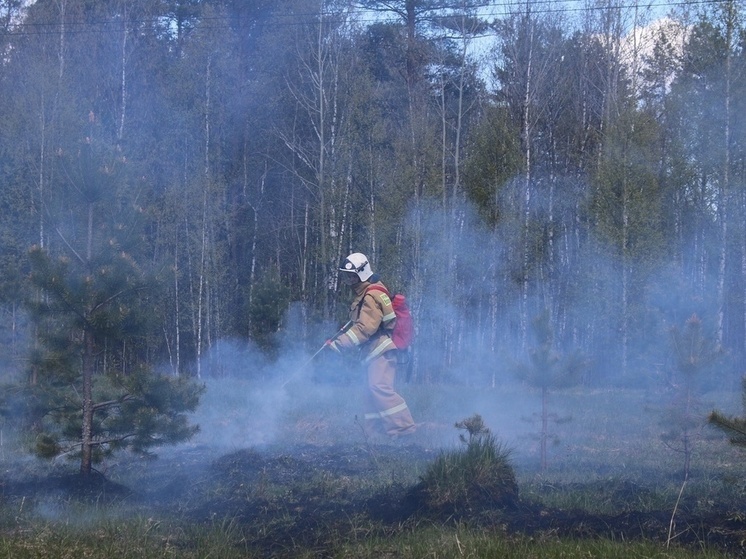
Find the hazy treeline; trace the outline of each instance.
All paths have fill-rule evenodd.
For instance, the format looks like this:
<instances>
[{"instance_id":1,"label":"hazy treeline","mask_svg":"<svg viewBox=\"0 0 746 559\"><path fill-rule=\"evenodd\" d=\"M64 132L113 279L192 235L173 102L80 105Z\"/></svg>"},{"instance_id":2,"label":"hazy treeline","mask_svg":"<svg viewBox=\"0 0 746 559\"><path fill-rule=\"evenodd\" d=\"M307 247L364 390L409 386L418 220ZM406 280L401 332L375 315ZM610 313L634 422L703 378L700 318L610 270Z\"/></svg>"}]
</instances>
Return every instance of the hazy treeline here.
<instances>
[{"instance_id":1,"label":"hazy treeline","mask_svg":"<svg viewBox=\"0 0 746 559\"><path fill-rule=\"evenodd\" d=\"M23 302L33 297L31 246L65 262L108 251L126 256L158 294L148 299L149 320L129 326L131 335L146 337L149 359L174 373L203 374L204 357L222 340L251 341L267 351L278 351L277 331L290 331L313 350L344 314L348 295L337 288L336 267L349 250L366 252L392 289L407 293L418 319L419 341L411 378L427 383L456 378L475 384L499 383L509 364L532 345L531 319L548 312L558 352L579 350L591 360L586 383L624 382L666 375L668 330L697 312L715 341L737 365L746 354L746 148L742 6L735 2L697 3L650 27L656 15L633 3L557 3L418 0L349 2L290 0L38 0L25 8L20 0L0 0L0 154L2 353L3 374L23 370L36 334Z\"/></svg>"}]
</instances>

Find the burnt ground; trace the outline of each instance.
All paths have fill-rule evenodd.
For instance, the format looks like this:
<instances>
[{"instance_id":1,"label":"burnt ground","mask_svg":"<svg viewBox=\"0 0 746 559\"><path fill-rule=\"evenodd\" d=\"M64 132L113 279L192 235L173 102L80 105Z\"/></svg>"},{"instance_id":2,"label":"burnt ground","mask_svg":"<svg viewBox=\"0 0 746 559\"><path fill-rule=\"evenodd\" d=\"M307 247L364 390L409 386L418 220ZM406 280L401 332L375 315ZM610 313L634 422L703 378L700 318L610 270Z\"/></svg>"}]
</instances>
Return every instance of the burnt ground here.
<instances>
[{"instance_id":1,"label":"burnt ground","mask_svg":"<svg viewBox=\"0 0 746 559\"><path fill-rule=\"evenodd\" d=\"M654 489L636 483L607 481L552 486L552 492L597 492L612 496L620 512L615 514L596 514L580 509L551 508L521 497L508 505L480 501L454 510L431 510L419 496L417 486L419 476L435 458L438 452L416 445L325 445L299 444L293 446L243 449L221 454L203 446L185 449L153 461L132 460L112 466L107 474L98 473L83 481L76 474L19 479L4 473L0 475L0 495L5 503L27 499L29 504L55 498L62 502L76 500L130 507L138 513L170 515L200 524L228 518L243 530L245 539L268 554L281 554L289 545L321 550L342 539L386 535L421 521L451 523L456 521L506 533L537 537L612 538L616 540L648 539L664 543L668 540L672 513L670 503L659 510L635 510L634 504L644 501L645 493ZM746 557L746 508L736 503L703 506L695 497L684 497L678 504L673 531L677 545L718 548L733 557Z\"/></svg>"}]
</instances>

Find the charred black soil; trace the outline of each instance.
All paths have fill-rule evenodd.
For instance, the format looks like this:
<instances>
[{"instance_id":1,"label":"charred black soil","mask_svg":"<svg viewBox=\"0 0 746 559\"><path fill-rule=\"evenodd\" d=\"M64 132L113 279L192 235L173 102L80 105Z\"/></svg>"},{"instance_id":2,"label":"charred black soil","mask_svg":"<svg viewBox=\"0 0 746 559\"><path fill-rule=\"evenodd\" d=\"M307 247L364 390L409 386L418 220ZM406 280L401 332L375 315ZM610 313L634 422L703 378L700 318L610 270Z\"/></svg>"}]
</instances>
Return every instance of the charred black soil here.
<instances>
[{"instance_id":1,"label":"charred black soil","mask_svg":"<svg viewBox=\"0 0 746 559\"><path fill-rule=\"evenodd\" d=\"M119 464L108 476L98 473L85 481L76 475L17 479L5 474L0 481L0 494L6 503L23 499L33 502L51 498L126 504L137 513L171 515L198 524L228 518L238 526L251 547L273 556L297 546L318 551L319 556L336 540L354 541L373 536L384 536L420 522L450 524L459 522L506 534L520 534L532 537L609 538L619 541L643 539L698 548L703 546L718 549L733 557L746 557L746 509L738 501L703 504L698 498L686 496L656 508L635 509L635 503L643 502L656 486L611 479L602 482L552 484L547 493L584 492L609 499L619 512L599 514L582 509L542 505L541 489L507 503L482 499L456 510L431 510L418 495L419 477L437 456L439 452L417 445L305 445L253 448L218 455L208 448L192 448L152 461L134 460Z\"/></svg>"}]
</instances>

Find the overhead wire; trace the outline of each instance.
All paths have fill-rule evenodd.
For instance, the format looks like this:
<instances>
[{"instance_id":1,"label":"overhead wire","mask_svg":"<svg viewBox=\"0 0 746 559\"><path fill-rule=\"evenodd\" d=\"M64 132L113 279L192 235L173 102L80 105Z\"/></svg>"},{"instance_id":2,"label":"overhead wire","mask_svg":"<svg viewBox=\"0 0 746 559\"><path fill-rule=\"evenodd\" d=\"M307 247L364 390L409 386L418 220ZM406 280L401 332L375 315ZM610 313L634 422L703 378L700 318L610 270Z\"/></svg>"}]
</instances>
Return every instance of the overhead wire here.
<instances>
[{"instance_id":1,"label":"overhead wire","mask_svg":"<svg viewBox=\"0 0 746 559\"><path fill-rule=\"evenodd\" d=\"M723 2L723 0L686 0L661 2L653 0L627 3L610 1L603 4L599 2L592 4L578 0L515 0L517 1L487 2L473 6L481 9L474 16L485 19L502 17L517 9L530 9L531 13L536 15L547 14L578 13L614 10L654 10L677 7L715 5ZM251 20L251 25L263 27L284 27L308 24L309 20L327 17L336 17L348 14L355 16L355 22L362 24L386 23L399 19L394 17L373 17L369 14L373 9L352 8L344 12L301 12L273 13L262 19ZM65 20L66 32L71 34L109 32L111 26L121 26L124 20L120 17L111 19L81 21ZM34 22L22 21L11 25L9 30L4 34L13 36L58 34L61 22ZM211 15L197 18L205 29L228 29L231 22L236 22L242 19L231 15ZM164 14L150 18L136 19L127 19L128 23L155 24L162 22L166 24L174 19ZM458 4L437 8L444 10L464 9ZM384 13L388 10L374 10L380 13ZM442 14L434 17L443 17L449 14Z\"/></svg>"}]
</instances>

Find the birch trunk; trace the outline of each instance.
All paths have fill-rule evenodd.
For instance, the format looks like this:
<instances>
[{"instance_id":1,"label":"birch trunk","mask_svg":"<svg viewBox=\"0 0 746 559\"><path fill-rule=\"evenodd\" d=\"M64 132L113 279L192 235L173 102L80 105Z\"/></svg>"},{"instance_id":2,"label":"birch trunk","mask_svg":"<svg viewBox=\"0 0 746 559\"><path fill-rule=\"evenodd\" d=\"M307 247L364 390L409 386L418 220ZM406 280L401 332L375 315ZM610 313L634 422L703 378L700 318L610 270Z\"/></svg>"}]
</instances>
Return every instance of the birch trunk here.
<instances>
[{"instance_id":1,"label":"birch trunk","mask_svg":"<svg viewBox=\"0 0 746 559\"><path fill-rule=\"evenodd\" d=\"M175 346L174 350L175 356L175 361L173 371L173 375L178 376L181 370L180 363L180 338L181 334L180 323L180 301L179 278L180 269L179 268L179 262L178 239L176 240L174 252L174 287L175 293L174 297L175 313L175 319L174 323L175 333Z\"/></svg>"},{"instance_id":2,"label":"birch trunk","mask_svg":"<svg viewBox=\"0 0 746 559\"><path fill-rule=\"evenodd\" d=\"M319 202L321 232L320 237L320 260L325 268L329 263L327 240L327 221L325 184L326 180L326 132L325 77L324 58L322 54L324 46L324 27L322 18L318 30L316 49L316 66L317 104L315 108L318 112L317 134L318 140L318 152L317 183ZM323 316L325 320L330 318L329 291L325 285L322 291L323 311ZM321 12L325 3L322 1ZM327 274L323 270L321 274Z\"/></svg>"},{"instance_id":3,"label":"birch trunk","mask_svg":"<svg viewBox=\"0 0 746 559\"><path fill-rule=\"evenodd\" d=\"M127 105L127 83L126 79L127 75L127 50L128 36L127 13L126 3L123 7L122 28L122 43L120 56L121 70L120 85L121 107L121 111L117 133L117 139L120 145L124 135L124 133Z\"/></svg>"},{"instance_id":4,"label":"birch trunk","mask_svg":"<svg viewBox=\"0 0 746 559\"><path fill-rule=\"evenodd\" d=\"M312 34L301 38L296 45L298 65L296 79L287 79L288 87L308 127L298 133L294 122L292 133L280 131L280 136L285 144L312 175L312 179L302 170L295 170L296 177L309 191L315 206L310 207L312 215L318 216L316 225L318 253L316 270L320 292L320 301L324 318L329 319L332 311L330 293L335 284L335 279L329 274L339 256L340 244L338 237L341 225L337 214L339 195L335 172L338 138L341 122L339 100L340 44L340 20L346 16L340 12L330 19L325 10L325 2L321 2L320 16ZM305 132L308 138L300 137Z\"/></svg>"},{"instance_id":5,"label":"birch trunk","mask_svg":"<svg viewBox=\"0 0 746 559\"><path fill-rule=\"evenodd\" d=\"M203 306L206 278L206 267L207 235L207 213L208 200L206 189L203 194L202 219L200 246L200 259L198 273L197 310L196 317L196 369L197 378L201 378L202 374L201 360L203 345L203 326L204 320L203 316L204 312Z\"/></svg>"},{"instance_id":6,"label":"birch trunk","mask_svg":"<svg viewBox=\"0 0 746 559\"><path fill-rule=\"evenodd\" d=\"M211 124L211 107L212 85L211 81L212 65L212 57L208 55L206 68L205 87L204 148L204 177L202 207L202 217L200 243L200 255L197 299L196 336L196 370L197 378L202 378L202 358L205 317L205 303L207 279L207 271L206 267L208 243L209 196L210 174Z\"/></svg>"},{"instance_id":7,"label":"birch trunk","mask_svg":"<svg viewBox=\"0 0 746 559\"><path fill-rule=\"evenodd\" d=\"M40 100L40 131L38 190L39 247L46 248L46 232L45 211L47 178L47 159L48 127L50 123L54 121L57 110L61 88L65 73L66 61L66 0L59 0L57 4L59 11L59 19L60 25L59 30L57 60L57 85L53 99L50 116L47 115L46 95L42 90Z\"/></svg>"},{"instance_id":8,"label":"birch trunk","mask_svg":"<svg viewBox=\"0 0 746 559\"><path fill-rule=\"evenodd\" d=\"M726 45L724 107L723 154L723 164L721 185L718 192L718 209L720 217L720 246L718 268L717 293L718 307L716 336L718 345L722 347L724 343L724 331L726 299L726 277L728 254L728 238L729 216L728 207L730 195L731 135L731 92L733 37L736 16L732 0L726 4L725 24L726 28Z\"/></svg>"},{"instance_id":9,"label":"birch trunk","mask_svg":"<svg viewBox=\"0 0 746 559\"><path fill-rule=\"evenodd\" d=\"M253 225L251 243L251 258L249 280L248 303L250 308L253 302L254 286L256 282L257 254L257 246L259 222L259 214L264 195L268 170L265 161L265 168L259 182L259 193L257 202L253 204L249 204L253 212ZM249 313L248 322L248 328L250 333L252 327L251 320L251 313Z\"/></svg>"},{"instance_id":10,"label":"birch trunk","mask_svg":"<svg viewBox=\"0 0 746 559\"><path fill-rule=\"evenodd\" d=\"M629 298L631 266L630 260L631 258L629 242L630 236L630 196L628 180L628 152L630 148L630 139L635 130L633 122L628 133L626 133L623 140L622 187L622 328L622 338L621 375L626 376L628 368L629 338L630 319ZM639 53L638 36L638 11L635 5L634 14L634 20L632 34L633 49L632 56L632 95L637 97L637 82Z\"/></svg>"},{"instance_id":11,"label":"birch trunk","mask_svg":"<svg viewBox=\"0 0 746 559\"><path fill-rule=\"evenodd\" d=\"M521 142L523 150L525 167L523 201L522 264L521 301L520 320L520 338L521 348L525 350L527 342L528 308L529 268L530 249L529 242L530 230L532 161L532 133L530 121L533 117L531 113L533 53L534 43L534 24L531 20L530 9L526 15L529 28L528 43L528 51L525 72L525 86L521 112Z\"/></svg>"}]
</instances>

